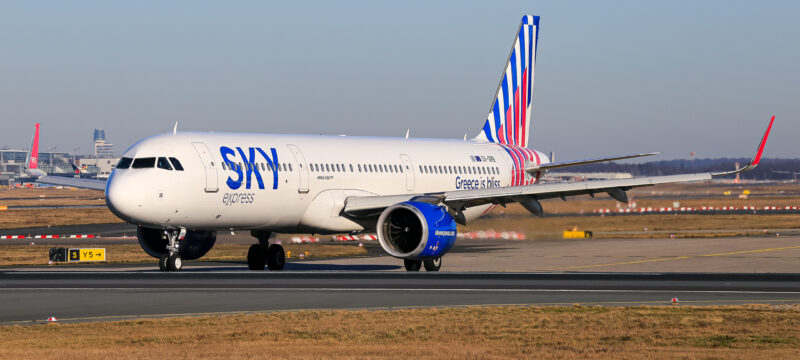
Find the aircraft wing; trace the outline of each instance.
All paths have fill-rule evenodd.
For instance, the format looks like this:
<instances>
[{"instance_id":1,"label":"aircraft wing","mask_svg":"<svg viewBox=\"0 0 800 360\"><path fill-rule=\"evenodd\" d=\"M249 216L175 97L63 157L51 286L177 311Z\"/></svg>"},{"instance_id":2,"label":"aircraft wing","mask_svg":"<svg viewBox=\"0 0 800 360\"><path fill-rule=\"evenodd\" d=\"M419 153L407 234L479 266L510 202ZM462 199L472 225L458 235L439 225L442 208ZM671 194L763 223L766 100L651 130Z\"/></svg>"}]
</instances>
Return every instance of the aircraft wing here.
<instances>
[{"instance_id":1,"label":"aircraft wing","mask_svg":"<svg viewBox=\"0 0 800 360\"><path fill-rule=\"evenodd\" d=\"M41 176L35 182L46 184L66 186L80 188L104 191L106 187L106 180L83 179L70 177L54 176Z\"/></svg>"},{"instance_id":2,"label":"aircraft wing","mask_svg":"<svg viewBox=\"0 0 800 360\"><path fill-rule=\"evenodd\" d=\"M636 187L649 186L658 184L709 180L716 176L723 176L751 170L758 165L775 117L773 116L749 165L740 169L725 172L672 175L613 180L587 181L549 184L537 184L522 186L488 188L440 192L436 193L381 196L363 196L347 198L343 210L345 214L355 217L371 217L377 215L390 206L405 201L417 201L445 205L458 223L464 223L463 210L470 207L488 204L504 205L508 203L518 202L530 212L540 216L544 213L538 200L559 197L564 199L568 196L591 195L605 192L618 201L627 202L626 191ZM616 158L636 157L649 154L639 154ZM604 160L596 159L587 161L595 162Z\"/></svg>"},{"instance_id":3,"label":"aircraft wing","mask_svg":"<svg viewBox=\"0 0 800 360\"><path fill-rule=\"evenodd\" d=\"M368 217L378 214L384 209L392 205L406 201L417 201L444 204L456 211L461 211L470 207L488 204L496 204L503 205L519 201L523 206L531 204L535 214L542 215L541 206L535 203L539 200L553 198L563 198L580 195L593 195L599 193L607 193L620 202L627 202L626 191L636 187L649 186L667 183L711 180L713 173L700 173L613 180L588 181L546 184L536 184L524 186L503 187L452 191L438 193L383 196L360 196L347 198L343 212L349 215L359 217Z\"/></svg>"}]
</instances>

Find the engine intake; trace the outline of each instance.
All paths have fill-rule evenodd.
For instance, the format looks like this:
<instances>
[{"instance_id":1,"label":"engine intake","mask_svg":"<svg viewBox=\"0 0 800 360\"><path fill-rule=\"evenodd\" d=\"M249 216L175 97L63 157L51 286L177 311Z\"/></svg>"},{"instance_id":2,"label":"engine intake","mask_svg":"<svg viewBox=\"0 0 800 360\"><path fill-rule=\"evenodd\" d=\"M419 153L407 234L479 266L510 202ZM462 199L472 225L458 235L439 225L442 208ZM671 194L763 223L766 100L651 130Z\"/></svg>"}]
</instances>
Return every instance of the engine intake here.
<instances>
[{"instance_id":1,"label":"engine intake","mask_svg":"<svg viewBox=\"0 0 800 360\"><path fill-rule=\"evenodd\" d=\"M187 231L184 239L180 241L179 252L183 260L195 260L205 255L214 245L216 238L216 232L210 231ZM148 228L139 226L137 229L137 237L140 245L147 254L156 258L160 258L169 254L166 249L168 241L164 236L163 231L159 229Z\"/></svg>"},{"instance_id":2,"label":"engine intake","mask_svg":"<svg viewBox=\"0 0 800 360\"><path fill-rule=\"evenodd\" d=\"M397 258L421 260L440 257L452 248L455 242L457 230L455 221L445 208L427 203L417 202L403 202L391 206L383 211L377 222L377 233L380 244L384 250L390 255Z\"/></svg>"}]
</instances>

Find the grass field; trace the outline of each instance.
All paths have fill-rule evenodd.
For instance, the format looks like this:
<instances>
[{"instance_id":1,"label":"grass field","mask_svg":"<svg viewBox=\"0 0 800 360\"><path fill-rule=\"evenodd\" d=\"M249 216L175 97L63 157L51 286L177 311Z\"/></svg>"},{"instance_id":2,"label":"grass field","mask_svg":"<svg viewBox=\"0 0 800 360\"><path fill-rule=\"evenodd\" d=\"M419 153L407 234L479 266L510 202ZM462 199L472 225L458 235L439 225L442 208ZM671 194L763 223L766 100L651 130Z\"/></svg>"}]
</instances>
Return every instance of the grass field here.
<instances>
[{"instance_id":1,"label":"grass field","mask_svg":"<svg viewBox=\"0 0 800 360\"><path fill-rule=\"evenodd\" d=\"M119 244L117 245L71 245L67 246L51 245L5 245L0 252L0 266L43 265L48 264L49 248L54 247L77 248L93 248L100 247L106 249L106 258L109 263L155 263L155 259L145 253L138 244ZM366 254L366 250L354 244L327 244L312 243L308 244L282 244L285 250L292 253L291 258L296 258L302 253L308 251L310 255L309 259L348 256L357 256ZM250 245L238 244L216 244L200 261L244 261ZM62 266L69 266L69 263L63 263Z\"/></svg>"},{"instance_id":2,"label":"grass field","mask_svg":"<svg viewBox=\"0 0 800 360\"><path fill-rule=\"evenodd\" d=\"M763 229L799 229L798 215L688 215L584 216L570 216L564 217L551 215L589 213L598 208L614 209L622 205L602 194L598 194L594 199L587 196L574 197L565 202L559 199L542 201L546 216L542 218L532 216L520 206L515 204L493 210L489 216L472 222L466 227L460 227L460 231L491 229L524 231L531 239L558 237L561 231L577 227L581 230L591 230L599 237L634 237L645 238L669 236L668 231L681 232L675 235L697 237L752 235ZM703 183L662 185L635 189L629 193L631 198L640 207L672 207L674 201L679 201L681 206L695 207L708 206L754 206L759 209L765 206L800 206L800 187L795 184L743 185ZM0 212L0 229L9 229L29 227L122 222L105 208L77 209L10 210ZM15 201L27 203L45 201L52 205L70 203L75 201L96 202L103 192L88 190L50 189L15 189L0 192L0 206ZM739 199L737 195L745 190L749 190L752 195L747 199ZM29 200L3 200L12 198L24 198ZM732 195L722 195L729 190ZM629 232L622 235L618 231Z\"/></svg>"},{"instance_id":3,"label":"grass field","mask_svg":"<svg viewBox=\"0 0 800 360\"><path fill-rule=\"evenodd\" d=\"M382 311L307 311L94 323L0 327L0 357L36 359L128 359L213 358L236 359L262 358L285 359L355 358L418 359L505 359L528 358L571 359L731 358L740 359L796 359L800 354L800 308L758 305L719 307L602 307L576 306L543 307L484 307Z\"/></svg>"}]
</instances>

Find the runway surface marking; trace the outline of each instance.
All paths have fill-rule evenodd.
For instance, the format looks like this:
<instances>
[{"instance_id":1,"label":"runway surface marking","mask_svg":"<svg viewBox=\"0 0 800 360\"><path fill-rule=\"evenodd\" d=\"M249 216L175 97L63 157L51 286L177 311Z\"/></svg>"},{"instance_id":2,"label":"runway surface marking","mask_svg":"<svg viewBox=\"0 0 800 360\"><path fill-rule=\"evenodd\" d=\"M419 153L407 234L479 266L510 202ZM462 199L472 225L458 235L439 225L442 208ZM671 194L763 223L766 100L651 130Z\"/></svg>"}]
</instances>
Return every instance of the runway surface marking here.
<instances>
[{"instance_id":1,"label":"runway surface marking","mask_svg":"<svg viewBox=\"0 0 800 360\"><path fill-rule=\"evenodd\" d=\"M613 305L666 305L678 307L682 304L695 304L718 303L743 304L752 303L753 299L722 299L720 300L683 300L678 304L674 304L670 300L620 301L592 302L555 302L533 303L508 303L488 304L434 305L430 306L424 305L392 306L340 308L308 308L240 311L206 312L173 313L157 314L129 315L116 315L83 317L61 318L59 323L72 322L115 321L157 319L181 317L220 316L245 315L281 313L305 311L392 311L438 308L468 308L501 307L553 306L573 306L577 305L586 306ZM0 322L2 326L41 324L46 324L48 320L42 319L40 320L24 320ZM775 299L773 300L759 300L763 302L778 303L792 303L799 300Z\"/></svg>"},{"instance_id":2,"label":"runway surface marking","mask_svg":"<svg viewBox=\"0 0 800 360\"><path fill-rule=\"evenodd\" d=\"M788 247L772 248L741 251L722 253L687 256L681 256L664 258L641 260L604 264L586 265L562 267L543 268L539 270L548 270L552 271L557 270L570 270L590 268L610 266L614 266L636 264L651 262L670 261L704 257L712 257L752 253L760 253L796 249L800 249L800 246L792 246Z\"/></svg>"},{"instance_id":3,"label":"runway surface marking","mask_svg":"<svg viewBox=\"0 0 800 360\"><path fill-rule=\"evenodd\" d=\"M677 291L683 293L733 294L791 294L800 295L800 291L767 291L745 290L666 290L656 289L652 290L620 289L550 289L546 288L538 289L496 288L377 288L366 287L362 288L310 288L294 287L272 288L268 287L262 288L247 288L213 287L201 288L181 288L182 291L189 292L223 291L238 291L261 292L265 291L298 292L308 292L312 291L321 292L404 292L413 291L436 292L462 292L489 293L493 292L528 293L564 292L589 293L662 293L666 291ZM120 291L161 292L160 289L148 288L117 288L113 287L105 288L79 288L71 287L67 288L50 287L46 288L0 288L0 292L35 291L67 291L108 290Z\"/></svg>"}]
</instances>

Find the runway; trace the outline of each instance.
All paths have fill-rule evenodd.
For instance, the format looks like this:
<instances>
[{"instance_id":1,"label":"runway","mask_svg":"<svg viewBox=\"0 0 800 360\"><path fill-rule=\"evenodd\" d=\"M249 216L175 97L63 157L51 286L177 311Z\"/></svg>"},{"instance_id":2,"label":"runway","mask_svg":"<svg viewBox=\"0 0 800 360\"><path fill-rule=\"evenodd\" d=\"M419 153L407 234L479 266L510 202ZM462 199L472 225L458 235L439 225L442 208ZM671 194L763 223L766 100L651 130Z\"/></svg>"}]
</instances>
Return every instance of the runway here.
<instances>
[{"instance_id":1,"label":"runway","mask_svg":"<svg viewBox=\"0 0 800 360\"><path fill-rule=\"evenodd\" d=\"M270 272L229 271L189 271L178 273L165 273L150 270L119 272L28 272L18 271L0 272L0 325L42 323L48 316L55 316L62 321L97 321L244 312L261 312L312 309L399 309L419 307L443 307L481 305L568 305L577 303L588 305L667 305L676 296L682 304L720 305L749 303L800 304L800 274L630 273L477 273L329 272L304 271Z\"/></svg>"}]
</instances>

